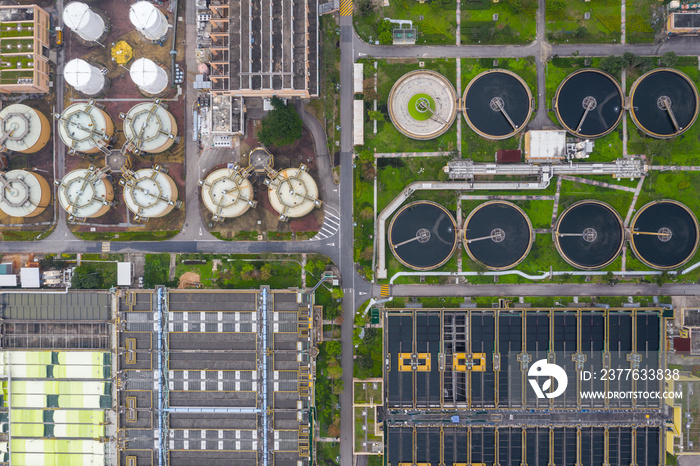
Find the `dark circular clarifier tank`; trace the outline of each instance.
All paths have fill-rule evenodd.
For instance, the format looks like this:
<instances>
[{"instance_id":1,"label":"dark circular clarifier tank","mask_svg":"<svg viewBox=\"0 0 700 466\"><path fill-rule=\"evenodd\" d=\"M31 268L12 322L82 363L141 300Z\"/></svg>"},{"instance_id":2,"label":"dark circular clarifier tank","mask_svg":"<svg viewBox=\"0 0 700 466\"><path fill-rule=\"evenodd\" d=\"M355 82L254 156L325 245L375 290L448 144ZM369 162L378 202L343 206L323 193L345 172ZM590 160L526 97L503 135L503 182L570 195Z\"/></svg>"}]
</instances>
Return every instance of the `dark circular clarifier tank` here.
<instances>
[{"instance_id":1,"label":"dark circular clarifier tank","mask_svg":"<svg viewBox=\"0 0 700 466\"><path fill-rule=\"evenodd\" d=\"M507 70L494 69L486 71L476 76L465 89L463 97L464 105L463 114L468 124L476 133L485 138L497 140L513 136L525 128L532 111L532 97L529 87L517 74Z\"/></svg>"},{"instance_id":2,"label":"dark circular clarifier tank","mask_svg":"<svg viewBox=\"0 0 700 466\"><path fill-rule=\"evenodd\" d=\"M531 247L533 238L532 226L527 216L520 208L513 204L501 201L492 201L481 205L471 212L465 223L463 241L465 249L472 260L479 262L491 269L499 270L511 268L521 262L527 255Z\"/></svg>"},{"instance_id":3,"label":"dark circular clarifier tank","mask_svg":"<svg viewBox=\"0 0 700 466\"><path fill-rule=\"evenodd\" d=\"M631 110L631 116L637 127L650 136L658 138L668 138L679 135L691 127L698 115L698 93L695 86L688 76L676 70L665 68L661 68L649 72L640 77L633 85L630 92Z\"/></svg>"},{"instance_id":4,"label":"dark circular clarifier tank","mask_svg":"<svg viewBox=\"0 0 700 466\"><path fill-rule=\"evenodd\" d=\"M631 224L631 242L632 248L637 258L650 267L661 269L670 269L680 266L689 260L696 252L698 245L698 225L696 217L686 206L678 202L670 200L664 200L647 204L638 211Z\"/></svg>"},{"instance_id":5,"label":"dark circular clarifier tank","mask_svg":"<svg viewBox=\"0 0 700 466\"><path fill-rule=\"evenodd\" d=\"M575 267L588 270L601 268L611 263L619 254L622 248L624 235L622 222L617 212L607 204L593 200L584 200L571 205L560 217L555 228L555 245L561 256L569 263Z\"/></svg>"},{"instance_id":6,"label":"dark circular clarifier tank","mask_svg":"<svg viewBox=\"0 0 700 466\"><path fill-rule=\"evenodd\" d=\"M400 262L410 268L417 270L430 270L439 267L449 260L457 245L456 223L449 211L442 206L430 201L416 201L405 206L398 211L390 223L388 235L389 244L392 252Z\"/></svg>"},{"instance_id":7,"label":"dark circular clarifier tank","mask_svg":"<svg viewBox=\"0 0 700 466\"><path fill-rule=\"evenodd\" d=\"M621 121L623 114L623 93L621 87L611 75L596 69L583 69L575 72L568 76L559 86L555 95L555 110L559 121L568 132L582 138L598 138L610 133Z\"/></svg>"}]
</instances>

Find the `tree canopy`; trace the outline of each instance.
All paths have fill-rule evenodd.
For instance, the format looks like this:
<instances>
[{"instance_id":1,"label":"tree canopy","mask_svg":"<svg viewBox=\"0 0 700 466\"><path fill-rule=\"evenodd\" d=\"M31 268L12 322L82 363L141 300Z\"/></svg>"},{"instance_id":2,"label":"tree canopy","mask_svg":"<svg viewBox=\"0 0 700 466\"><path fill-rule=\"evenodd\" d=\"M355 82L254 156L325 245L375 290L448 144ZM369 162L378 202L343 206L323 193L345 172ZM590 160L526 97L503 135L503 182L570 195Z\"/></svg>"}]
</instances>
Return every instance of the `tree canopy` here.
<instances>
[{"instance_id":1,"label":"tree canopy","mask_svg":"<svg viewBox=\"0 0 700 466\"><path fill-rule=\"evenodd\" d=\"M300 117L293 106L286 105L283 100L273 95L271 102L273 108L262 121L262 127L258 135L260 141L267 146L284 146L289 145L301 138L303 123Z\"/></svg>"}]
</instances>

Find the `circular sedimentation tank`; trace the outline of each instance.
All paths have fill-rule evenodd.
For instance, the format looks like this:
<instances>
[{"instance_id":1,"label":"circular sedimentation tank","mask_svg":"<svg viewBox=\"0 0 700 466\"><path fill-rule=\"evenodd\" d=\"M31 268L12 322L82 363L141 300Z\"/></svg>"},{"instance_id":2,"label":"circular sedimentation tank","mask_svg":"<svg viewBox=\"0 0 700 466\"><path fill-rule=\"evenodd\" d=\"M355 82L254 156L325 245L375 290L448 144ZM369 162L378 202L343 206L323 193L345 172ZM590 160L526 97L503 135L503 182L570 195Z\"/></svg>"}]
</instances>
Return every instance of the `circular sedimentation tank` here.
<instances>
[{"instance_id":1,"label":"circular sedimentation tank","mask_svg":"<svg viewBox=\"0 0 700 466\"><path fill-rule=\"evenodd\" d=\"M58 186L58 199L63 209L74 218L95 218L104 215L111 207L114 196L114 188L107 178L105 173L99 170L93 169L76 169L66 174Z\"/></svg>"},{"instance_id":2,"label":"circular sedimentation tank","mask_svg":"<svg viewBox=\"0 0 700 466\"><path fill-rule=\"evenodd\" d=\"M457 225L449 211L439 204L429 201L417 201L408 204L401 208L394 216L390 224L388 232L388 239L390 248L395 257L404 265L415 270L430 270L440 267L448 261L456 249L457 243Z\"/></svg>"},{"instance_id":3,"label":"circular sedimentation tank","mask_svg":"<svg viewBox=\"0 0 700 466\"><path fill-rule=\"evenodd\" d=\"M622 89L615 79L609 74L597 69L583 69L570 74L559 86L555 95L555 110L558 120L569 133L582 138L598 138L606 135L615 129L620 122L624 114L624 97Z\"/></svg>"},{"instance_id":4,"label":"circular sedimentation tank","mask_svg":"<svg viewBox=\"0 0 700 466\"><path fill-rule=\"evenodd\" d=\"M696 120L698 113L698 95L697 88L688 76L674 69L660 68L644 74L633 84L630 92L631 112L632 119L638 128L648 135L657 138L669 138L679 135L687 130Z\"/></svg>"},{"instance_id":5,"label":"circular sedimentation tank","mask_svg":"<svg viewBox=\"0 0 700 466\"><path fill-rule=\"evenodd\" d=\"M524 129L530 117L532 110L532 97L530 89L520 76L508 70L495 69L483 72L473 78L466 88L463 95L463 115L472 130L484 138L495 140L505 139L513 136Z\"/></svg>"},{"instance_id":6,"label":"circular sedimentation tank","mask_svg":"<svg viewBox=\"0 0 700 466\"><path fill-rule=\"evenodd\" d=\"M257 203L254 199L254 190L250 181L245 177L241 175L240 171L233 169L222 168L215 170L209 174L205 180L201 182L202 189L201 192L202 200L207 209L212 213L215 221L241 216Z\"/></svg>"},{"instance_id":7,"label":"circular sedimentation tank","mask_svg":"<svg viewBox=\"0 0 700 466\"><path fill-rule=\"evenodd\" d=\"M465 222L463 230L463 244L471 259L491 269L502 270L513 267L522 261L530 251L534 237L531 222L525 213L517 206L511 203L502 201L492 201L479 206L470 213Z\"/></svg>"},{"instance_id":8,"label":"circular sedimentation tank","mask_svg":"<svg viewBox=\"0 0 700 466\"><path fill-rule=\"evenodd\" d=\"M131 108L124 117L124 134L127 140L127 147L137 155L143 152L156 154L162 152L170 148L176 140L178 130L176 121L173 115L161 105L159 101L140 103Z\"/></svg>"},{"instance_id":9,"label":"circular sedimentation tank","mask_svg":"<svg viewBox=\"0 0 700 466\"><path fill-rule=\"evenodd\" d=\"M457 95L450 81L439 73L432 71L418 70L404 74L393 86L388 97L388 109L391 120L397 129L406 136L413 139L431 139L439 136L447 131L454 121L457 110Z\"/></svg>"},{"instance_id":10,"label":"circular sedimentation tank","mask_svg":"<svg viewBox=\"0 0 700 466\"><path fill-rule=\"evenodd\" d=\"M77 103L70 106L58 117L58 130L60 138L68 148L71 155L76 152L89 153L95 153L108 146L114 132L113 122L107 113L94 105L93 101L86 103Z\"/></svg>"},{"instance_id":11,"label":"circular sedimentation tank","mask_svg":"<svg viewBox=\"0 0 700 466\"><path fill-rule=\"evenodd\" d=\"M13 170L0 175L0 209L6 214L12 217L23 217L27 218L37 216L44 212L50 201L51 195L51 190L49 184L42 176L35 173L23 170Z\"/></svg>"},{"instance_id":12,"label":"circular sedimentation tank","mask_svg":"<svg viewBox=\"0 0 700 466\"><path fill-rule=\"evenodd\" d=\"M616 211L608 205L602 202L594 200L584 200L574 204L564 211L557 221L554 235L556 247L562 257L570 264L577 268L589 270L602 268L611 263L620 254L623 244L624 234L622 220Z\"/></svg>"},{"instance_id":13,"label":"circular sedimentation tank","mask_svg":"<svg viewBox=\"0 0 700 466\"><path fill-rule=\"evenodd\" d=\"M308 214L316 207L320 207L321 203L319 199L319 194L317 184L306 170L304 166L297 168L290 168L282 170L272 179L267 179L265 183L269 186L268 194L271 205L279 214L281 220L302 217Z\"/></svg>"},{"instance_id":14,"label":"circular sedimentation tank","mask_svg":"<svg viewBox=\"0 0 700 466\"><path fill-rule=\"evenodd\" d=\"M178 191L176 184L170 176L156 169L142 169L125 174L123 195L126 205L135 215L134 219L138 221L162 217L171 212L177 203Z\"/></svg>"},{"instance_id":15,"label":"circular sedimentation tank","mask_svg":"<svg viewBox=\"0 0 700 466\"><path fill-rule=\"evenodd\" d=\"M0 111L0 151L8 150L27 154L34 153L42 149L47 143L50 137L50 125L48 119L43 114L28 106L23 104L13 104L6 107Z\"/></svg>"},{"instance_id":16,"label":"circular sedimentation tank","mask_svg":"<svg viewBox=\"0 0 700 466\"><path fill-rule=\"evenodd\" d=\"M676 268L687 262L696 252L698 245L698 223L696 217L685 205L673 200L663 200L647 204L638 211L631 223L631 246L637 258L650 267L664 270Z\"/></svg>"}]
</instances>

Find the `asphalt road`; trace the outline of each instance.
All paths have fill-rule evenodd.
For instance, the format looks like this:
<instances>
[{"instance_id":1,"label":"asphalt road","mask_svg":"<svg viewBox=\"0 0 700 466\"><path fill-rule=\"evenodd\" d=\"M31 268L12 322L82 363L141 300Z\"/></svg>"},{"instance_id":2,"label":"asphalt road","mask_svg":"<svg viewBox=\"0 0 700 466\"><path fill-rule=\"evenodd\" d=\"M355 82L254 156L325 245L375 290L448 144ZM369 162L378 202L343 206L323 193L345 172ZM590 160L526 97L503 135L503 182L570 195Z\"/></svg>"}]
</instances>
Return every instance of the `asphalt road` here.
<instances>
[{"instance_id":1,"label":"asphalt road","mask_svg":"<svg viewBox=\"0 0 700 466\"><path fill-rule=\"evenodd\" d=\"M535 296L649 296L662 295L667 296L700 295L700 284L665 284L661 287L653 283L645 284L617 284L613 286L605 284L569 284L531 283L533 284L454 285L392 285L391 290L392 296L413 297L455 296L459 297L488 296L500 297Z\"/></svg>"}]
</instances>

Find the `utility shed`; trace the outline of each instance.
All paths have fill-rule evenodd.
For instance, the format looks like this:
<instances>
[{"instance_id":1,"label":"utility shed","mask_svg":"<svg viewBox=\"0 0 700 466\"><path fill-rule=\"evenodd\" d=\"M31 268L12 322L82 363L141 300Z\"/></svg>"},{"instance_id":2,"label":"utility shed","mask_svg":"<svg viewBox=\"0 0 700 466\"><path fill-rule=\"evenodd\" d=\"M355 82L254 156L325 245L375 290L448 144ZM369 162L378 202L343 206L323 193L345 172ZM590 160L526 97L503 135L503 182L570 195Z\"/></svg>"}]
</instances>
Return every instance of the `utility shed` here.
<instances>
[{"instance_id":1,"label":"utility shed","mask_svg":"<svg viewBox=\"0 0 700 466\"><path fill-rule=\"evenodd\" d=\"M117 262L117 286L131 286L132 282L132 267L130 262Z\"/></svg>"},{"instance_id":2,"label":"utility shed","mask_svg":"<svg viewBox=\"0 0 700 466\"><path fill-rule=\"evenodd\" d=\"M353 108L354 112L353 119L354 138L353 139L354 145L364 145L364 100L353 100Z\"/></svg>"},{"instance_id":3,"label":"utility shed","mask_svg":"<svg viewBox=\"0 0 700 466\"><path fill-rule=\"evenodd\" d=\"M40 272L39 268L32 268L24 267L20 269L20 280L22 288L40 288Z\"/></svg>"},{"instance_id":4,"label":"utility shed","mask_svg":"<svg viewBox=\"0 0 700 466\"><path fill-rule=\"evenodd\" d=\"M109 297L108 292L86 291L72 291L68 293L16 293L0 295L0 308L2 308L2 318L6 319L27 320L68 320L109 321L111 317Z\"/></svg>"},{"instance_id":5,"label":"utility shed","mask_svg":"<svg viewBox=\"0 0 700 466\"><path fill-rule=\"evenodd\" d=\"M540 163L556 163L566 158L566 131L560 130L535 130L526 132L524 146L525 160L529 162Z\"/></svg>"},{"instance_id":6,"label":"utility shed","mask_svg":"<svg viewBox=\"0 0 700 466\"><path fill-rule=\"evenodd\" d=\"M0 275L0 287L16 287L18 283L17 276L18 275L8 274L2 274L4 275Z\"/></svg>"},{"instance_id":7,"label":"utility shed","mask_svg":"<svg viewBox=\"0 0 700 466\"><path fill-rule=\"evenodd\" d=\"M517 163L521 162L522 155L520 150L498 150L496 153L496 163Z\"/></svg>"},{"instance_id":8,"label":"utility shed","mask_svg":"<svg viewBox=\"0 0 700 466\"><path fill-rule=\"evenodd\" d=\"M363 93L363 63L354 63L354 93Z\"/></svg>"}]
</instances>

